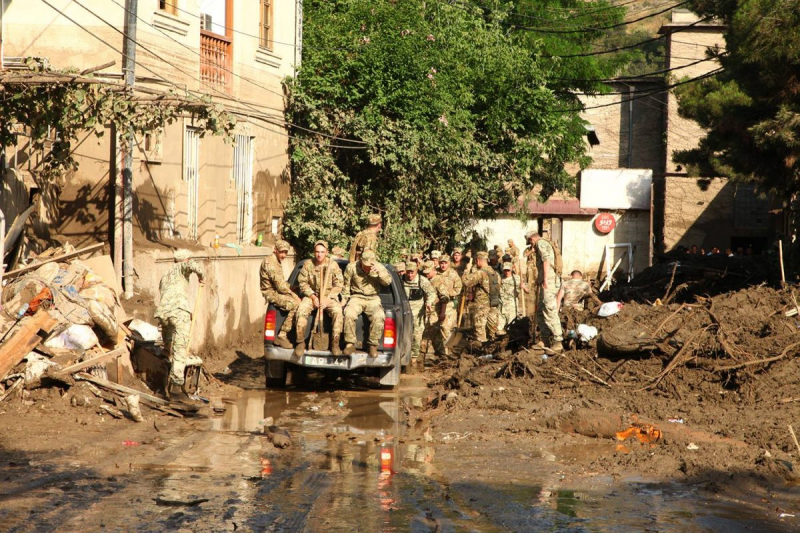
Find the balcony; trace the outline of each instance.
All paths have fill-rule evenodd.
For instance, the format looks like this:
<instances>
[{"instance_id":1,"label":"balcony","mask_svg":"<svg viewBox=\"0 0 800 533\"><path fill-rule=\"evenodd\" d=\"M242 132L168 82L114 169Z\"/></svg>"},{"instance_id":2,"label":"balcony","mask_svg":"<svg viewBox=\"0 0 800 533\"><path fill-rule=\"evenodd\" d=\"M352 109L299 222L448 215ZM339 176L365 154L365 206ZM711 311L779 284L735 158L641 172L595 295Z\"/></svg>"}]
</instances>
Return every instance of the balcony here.
<instances>
[{"instance_id":1,"label":"balcony","mask_svg":"<svg viewBox=\"0 0 800 533\"><path fill-rule=\"evenodd\" d=\"M231 39L201 28L201 52L200 67L201 81L206 85L223 92L231 93L231 72L232 68L231 53Z\"/></svg>"}]
</instances>

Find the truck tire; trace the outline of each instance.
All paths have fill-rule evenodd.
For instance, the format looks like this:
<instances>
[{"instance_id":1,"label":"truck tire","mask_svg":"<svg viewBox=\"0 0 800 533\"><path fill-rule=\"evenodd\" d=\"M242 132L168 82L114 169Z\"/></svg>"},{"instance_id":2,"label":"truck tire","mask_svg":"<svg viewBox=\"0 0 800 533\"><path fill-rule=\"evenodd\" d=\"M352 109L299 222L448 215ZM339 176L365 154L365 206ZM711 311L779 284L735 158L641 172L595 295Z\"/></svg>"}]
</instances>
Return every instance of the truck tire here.
<instances>
[{"instance_id":1,"label":"truck tire","mask_svg":"<svg viewBox=\"0 0 800 533\"><path fill-rule=\"evenodd\" d=\"M281 389L285 387L286 373L286 364L282 361L265 361L266 388Z\"/></svg>"},{"instance_id":2,"label":"truck tire","mask_svg":"<svg viewBox=\"0 0 800 533\"><path fill-rule=\"evenodd\" d=\"M306 384L308 372L306 368L292 364L286 365L286 370L284 384L286 387L293 386L302 386Z\"/></svg>"}]
</instances>

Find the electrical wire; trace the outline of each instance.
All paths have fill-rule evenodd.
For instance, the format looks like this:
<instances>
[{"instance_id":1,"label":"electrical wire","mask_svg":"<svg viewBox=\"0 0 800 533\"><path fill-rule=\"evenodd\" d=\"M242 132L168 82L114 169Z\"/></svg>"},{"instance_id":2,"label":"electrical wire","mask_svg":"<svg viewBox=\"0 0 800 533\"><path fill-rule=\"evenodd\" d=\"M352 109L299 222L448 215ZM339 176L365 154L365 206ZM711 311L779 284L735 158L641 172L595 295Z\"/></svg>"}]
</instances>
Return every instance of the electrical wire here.
<instances>
[{"instance_id":1,"label":"electrical wire","mask_svg":"<svg viewBox=\"0 0 800 533\"><path fill-rule=\"evenodd\" d=\"M667 73L686 68L705 62L717 60L721 57L727 56L727 52L714 56L692 61L693 62L677 66L634 76L624 76L608 79L584 79L562 78L557 79L558 81L569 82L591 82L606 83L613 82L634 81L645 78ZM590 93L572 93L575 94L583 94L587 95Z\"/></svg>"}]
</instances>

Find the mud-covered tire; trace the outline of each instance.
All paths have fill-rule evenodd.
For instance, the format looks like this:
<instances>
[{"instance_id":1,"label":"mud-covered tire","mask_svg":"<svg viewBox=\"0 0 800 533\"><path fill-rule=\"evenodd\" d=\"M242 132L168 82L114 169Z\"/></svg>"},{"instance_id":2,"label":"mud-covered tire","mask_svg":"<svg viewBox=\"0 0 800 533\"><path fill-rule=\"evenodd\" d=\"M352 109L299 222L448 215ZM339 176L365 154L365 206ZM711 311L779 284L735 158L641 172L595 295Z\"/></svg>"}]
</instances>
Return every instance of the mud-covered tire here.
<instances>
[{"instance_id":1,"label":"mud-covered tire","mask_svg":"<svg viewBox=\"0 0 800 533\"><path fill-rule=\"evenodd\" d=\"M293 364L287 364L286 368L284 384L286 387L293 386L302 386L306 383L308 375L307 369Z\"/></svg>"},{"instance_id":2,"label":"mud-covered tire","mask_svg":"<svg viewBox=\"0 0 800 533\"><path fill-rule=\"evenodd\" d=\"M281 361L265 361L265 373L266 377L265 384L267 388L277 389L281 389L285 388L286 378L286 364Z\"/></svg>"}]
</instances>

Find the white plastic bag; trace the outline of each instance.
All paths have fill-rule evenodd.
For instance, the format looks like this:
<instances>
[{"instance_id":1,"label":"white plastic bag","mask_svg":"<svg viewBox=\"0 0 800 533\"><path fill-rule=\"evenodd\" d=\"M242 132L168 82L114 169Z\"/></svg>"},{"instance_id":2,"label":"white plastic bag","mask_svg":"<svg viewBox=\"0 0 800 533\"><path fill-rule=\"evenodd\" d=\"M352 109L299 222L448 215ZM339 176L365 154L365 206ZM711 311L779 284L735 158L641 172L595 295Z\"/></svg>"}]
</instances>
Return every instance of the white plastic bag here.
<instances>
[{"instance_id":1,"label":"white plastic bag","mask_svg":"<svg viewBox=\"0 0 800 533\"><path fill-rule=\"evenodd\" d=\"M580 341L584 343L588 343L597 336L598 332L597 328L595 327L584 324L579 324L576 329L576 332Z\"/></svg>"},{"instance_id":2,"label":"white plastic bag","mask_svg":"<svg viewBox=\"0 0 800 533\"><path fill-rule=\"evenodd\" d=\"M623 304L619 302L606 302L600 306L597 312L597 317L609 317L614 315L618 313L622 308Z\"/></svg>"},{"instance_id":3,"label":"white plastic bag","mask_svg":"<svg viewBox=\"0 0 800 533\"><path fill-rule=\"evenodd\" d=\"M157 327L153 325L138 319L134 319L130 323L128 327L133 334L135 339L147 342L155 342L161 339L161 336Z\"/></svg>"},{"instance_id":4,"label":"white plastic bag","mask_svg":"<svg viewBox=\"0 0 800 533\"><path fill-rule=\"evenodd\" d=\"M84 351L94 346L99 344L99 340L90 326L77 324L69 327L60 334L44 343L46 347L51 348L58 349L79 350Z\"/></svg>"},{"instance_id":5,"label":"white plastic bag","mask_svg":"<svg viewBox=\"0 0 800 533\"><path fill-rule=\"evenodd\" d=\"M49 367L54 366L58 367L58 365L47 358L31 351L25 358L26 362L25 375L25 383L28 384L38 381L39 379Z\"/></svg>"}]
</instances>

